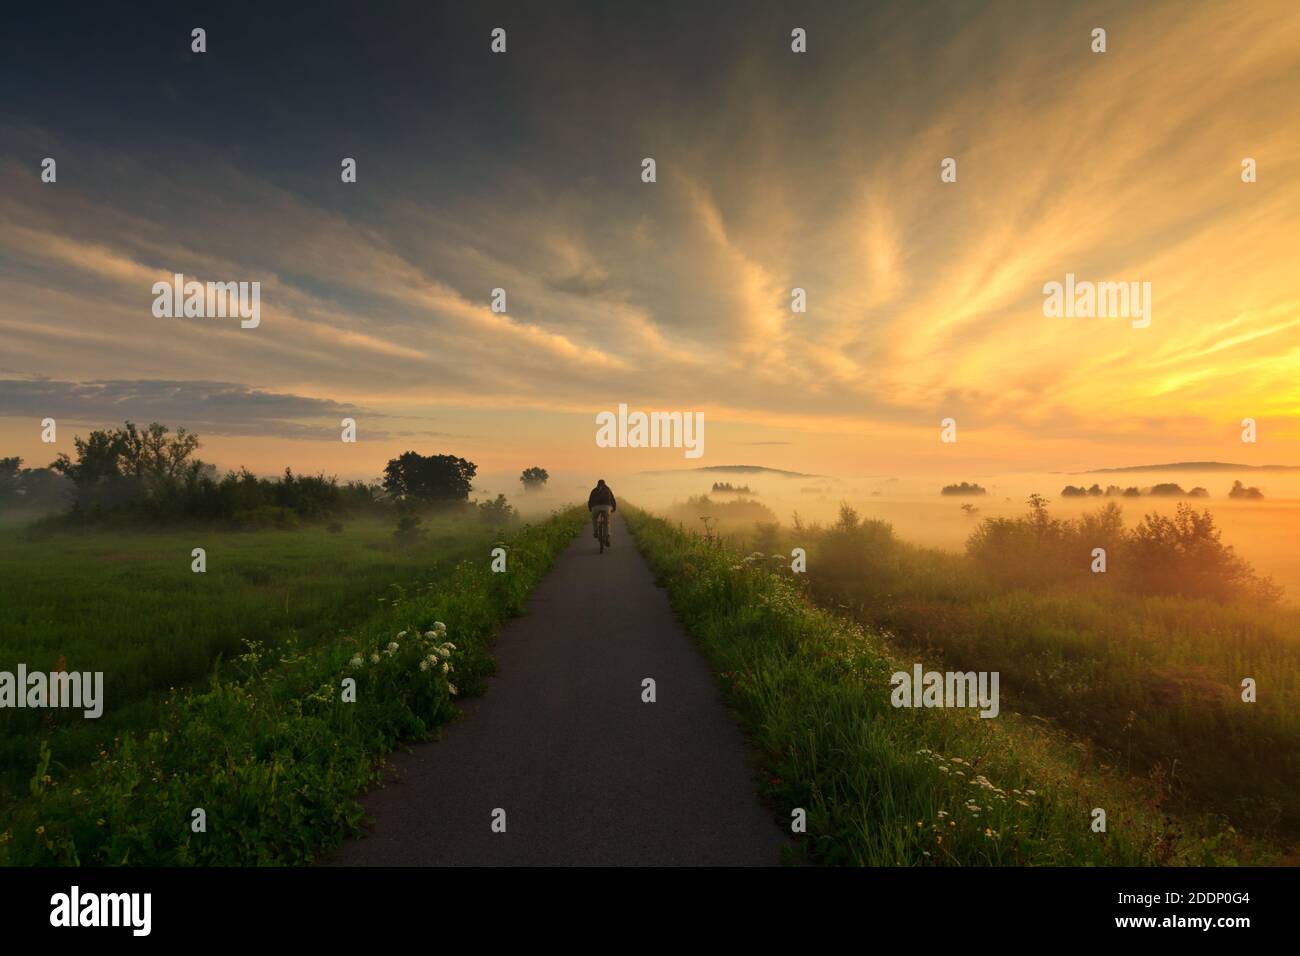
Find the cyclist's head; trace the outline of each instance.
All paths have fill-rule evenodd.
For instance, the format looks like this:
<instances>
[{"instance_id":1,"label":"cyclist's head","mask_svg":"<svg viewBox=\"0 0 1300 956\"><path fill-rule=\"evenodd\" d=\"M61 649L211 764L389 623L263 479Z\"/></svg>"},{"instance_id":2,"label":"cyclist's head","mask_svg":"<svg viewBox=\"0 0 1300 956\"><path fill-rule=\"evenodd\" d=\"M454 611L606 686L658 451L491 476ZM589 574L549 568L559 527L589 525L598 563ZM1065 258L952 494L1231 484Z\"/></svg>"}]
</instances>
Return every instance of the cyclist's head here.
<instances>
[{"instance_id":1,"label":"cyclist's head","mask_svg":"<svg viewBox=\"0 0 1300 956\"><path fill-rule=\"evenodd\" d=\"M605 484L605 480L603 479L598 479L598 486L604 486Z\"/></svg>"}]
</instances>

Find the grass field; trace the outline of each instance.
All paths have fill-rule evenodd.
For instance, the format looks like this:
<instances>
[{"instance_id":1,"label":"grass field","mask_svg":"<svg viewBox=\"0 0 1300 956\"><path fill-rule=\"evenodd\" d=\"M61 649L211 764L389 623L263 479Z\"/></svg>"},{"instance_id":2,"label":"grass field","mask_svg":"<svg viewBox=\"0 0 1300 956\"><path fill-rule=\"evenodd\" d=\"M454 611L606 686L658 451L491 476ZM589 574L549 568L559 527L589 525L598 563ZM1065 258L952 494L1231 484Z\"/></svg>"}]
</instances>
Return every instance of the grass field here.
<instances>
[{"instance_id":1,"label":"grass field","mask_svg":"<svg viewBox=\"0 0 1300 956\"><path fill-rule=\"evenodd\" d=\"M453 696L476 693L493 666L487 644L498 623L521 608L524 597L586 518L576 509L504 534L475 517L429 519L427 538L397 548L389 525L357 520L335 535L321 529L243 533L58 534L32 541L10 534L0 549L0 574L5 590L0 618L0 659L49 670L61 656L69 669L105 671L106 713L97 721L76 712L6 711L2 716L10 808L0 815L0 863L233 863L300 862L357 828L357 794L373 776L376 757L401 740L417 738L454 714ZM189 814L203 806L215 825L201 837L190 831ZM507 573L490 572L490 550L499 543L507 548ZM190 571L192 547L207 548L207 573ZM340 701L341 681L356 680L356 703Z\"/></svg>"},{"instance_id":2,"label":"grass field","mask_svg":"<svg viewBox=\"0 0 1300 956\"><path fill-rule=\"evenodd\" d=\"M38 739L50 738L56 766L81 765L122 730L152 727L158 720L158 703L172 687L184 687L207 676L219 658L230 659L252 640L274 648L294 639L303 648L339 636L346 628L375 614L393 586L438 580L465 557L486 557L497 530L470 517L428 520L429 538L417 547L399 547L392 537L392 522L369 519L346 522L341 533L328 533L323 525L284 531L230 532L195 530L131 533L98 531L47 534L30 541L19 524L0 530L0 662L25 662L30 670L50 671L61 657L69 670L105 672L107 708L102 718L90 721L70 711L0 710L0 795L25 786L38 757ZM202 574L191 571L191 550L205 548L208 569Z\"/></svg>"},{"instance_id":3,"label":"grass field","mask_svg":"<svg viewBox=\"0 0 1300 956\"><path fill-rule=\"evenodd\" d=\"M1237 833L1221 816L1187 807L1170 814L1166 787L1120 767L1110 751L1015 709L1024 697L1005 703L998 719L983 720L968 711L895 709L890 702L890 674L917 661L939 662L904 649L889 635L813 605L799 581L772 571L769 561L745 563L736 552L645 513L629 512L628 522L677 609L718 673L731 704L758 746L769 797L787 814L800 807L807 811L807 848L815 861L867 865L1139 865L1228 864L1277 860L1278 847ZM1093 810L1106 810L1106 832L1093 832Z\"/></svg>"},{"instance_id":4,"label":"grass field","mask_svg":"<svg viewBox=\"0 0 1300 956\"><path fill-rule=\"evenodd\" d=\"M1104 748L1112 765L1151 782L1167 806L1218 813L1260 838L1294 844L1300 834L1300 609L1288 604L1266 605L1247 599L1223 602L1189 597L1136 595L1100 584L1083 563L1079 580L1033 587L1010 587L991 579L967 556L910 546L873 527L797 533L788 529L762 542L764 551L787 552L798 543L808 547L808 567L803 579L812 597L847 614L918 658L956 670L998 671L1006 705L1048 721ZM1253 678L1259 698L1249 705L1241 700L1241 681ZM743 551L758 541L741 537L735 542Z\"/></svg>"}]
</instances>

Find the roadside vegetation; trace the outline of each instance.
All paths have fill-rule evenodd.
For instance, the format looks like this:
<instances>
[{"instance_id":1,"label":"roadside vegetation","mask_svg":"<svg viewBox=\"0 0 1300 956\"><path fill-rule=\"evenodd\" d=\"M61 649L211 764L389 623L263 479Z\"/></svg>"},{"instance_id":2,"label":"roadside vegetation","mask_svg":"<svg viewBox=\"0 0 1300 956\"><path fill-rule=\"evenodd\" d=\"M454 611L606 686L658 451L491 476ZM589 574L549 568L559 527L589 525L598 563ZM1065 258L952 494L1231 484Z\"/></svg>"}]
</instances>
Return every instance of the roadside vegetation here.
<instances>
[{"instance_id":1,"label":"roadside vegetation","mask_svg":"<svg viewBox=\"0 0 1300 956\"><path fill-rule=\"evenodd\" d=\"M787 821L795 807L808 810L807 852L814 861L868 865L1216 865L1277 861L1286 855L1296 801L1298 724L1295 611L1257 601L1268 588L1204 540L1217 538L1203 521L1150 522L1128 543L1148 558L1169 546L1168 559L1221 569L1240 591L1215 600L1169 593L1166 575L1146 577L1144 595L1119 582L1089 588L1046 555L1073 555L1070 523L1054 524L1043 503L1012 526L982 522L968 555L951 555L904 546L883 522L863 521L848 507L835 527L786 529L769 521L742 535L703 534L629 508L628 522L678 611L719 674L721 685L757 747L767 794ZM1001 672L1002 713L984 720L967 709L894 709L889 676L918 662L929 668ZM1245 670L1270 690L1270 703L1241 704L1237 686ZM807 549L807 575L790 574L793 547ZM1038 561L1018 550L1043 531ZM1025 584L1001 564L1002 557L1033 577ZM1106 832L1092 830L1095 808L1106 810ZM1201 544L1186 553L1184 531Z\"/></svg>"},{"instance_id":2,"label":"roadside vegetation","mask_svg":"<svg viewBox=\"0 0 1300 956\"><path fill-rule=\"evenodd\" d=\"M241 652L213 660L210 675L187 686L163 687L159 670L147 671L154 684L139 687L140 695L156 692L140 721L113 733L105 723L98 752L87 762L64 760L76 752L56 727L40 727L27 790L0 812L0 864L231 865L306 863L360 828L358 794L381 773L378 758L401 741L420 739L456 714L455 698L480 693L493 667L489 641L501 621L518 612L525 597L586 520L585 512L574 508L498 540L479 531L471 559L449 560L444 547L430 540L420 555L426 567L416 579L371 589L372 610L347 627L285 628L253 637L244 631ZM135 621L167 622L168 593L136 588ZM120 616L115 641L105 643L132 653L128 615ZM488 550L498 544L507 550L508 572L491 573ZM88 644L80 670L109 664L108 658L93 659ZM355 702L345 701L345 679L355 680ZM325 607L317 606L308 617L329 620ZM240 634L213 627L223 642ZM198 833L196 810L202 810L206 829ZM183 643L187 633L182 626L173 638Z\"/></svg>"}]
</instances>

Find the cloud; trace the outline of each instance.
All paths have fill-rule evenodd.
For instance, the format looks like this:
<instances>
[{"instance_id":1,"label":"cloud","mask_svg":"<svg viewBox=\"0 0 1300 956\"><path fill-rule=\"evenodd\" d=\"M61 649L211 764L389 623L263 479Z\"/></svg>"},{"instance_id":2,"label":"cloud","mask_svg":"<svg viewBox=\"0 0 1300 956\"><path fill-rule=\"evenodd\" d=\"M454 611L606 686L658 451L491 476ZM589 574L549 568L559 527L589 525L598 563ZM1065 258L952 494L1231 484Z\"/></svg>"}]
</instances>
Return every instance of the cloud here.
<instances>
[{"instance_id":1,"label":"cloud","mask_svg":"<svg viewBox=\"0 0 1300 956\"><path fill-rule=\"evenodd\" d=\"M174 428L183 427L202 436L261 436L338 441L340 418L372 415L371 411L348 403L270 391L229 382L164 380L104 380L80 382L12 378L0 380L0 417L65 419L98 427L117 425L127 419L142 424L157 420ZM367 426L367 438L398 437L439 433L415 431L384 432Z\"/></svg>"},{"instance_id":2,"label":"cloud","mask_svg":"<svg viewBox=\"0 0 1300 956\"><path fill-rule=\"evenodd\" d=\"M1037 439L1127 442L1149 429L1163 442L1197 441L1242 415L1293 415L1300 402L1300 300L1294 292L1300 144L1292 118L1300 64L1300 20L1283 2L1240 8L1153 3L1109 14L1110 53L1088 52L1092 13L936 4L923 13L810 11L807 57L762 45L789 34L783 11L757 3L742 22L659 18L631 45L619 18L575 18L539 9L520 14L523 35L564 34L575 57L485 62L444 46L455 29L428 31L448 70L486 98L383 97L373 122L357 127L360 182L339 184L329 102L355 119L376 102L360 68L337 81L295 46L269 68L312 77L266 106L235 77L226 108L249 122L222 129L232 148L214 152L199 132L166 131L170 161L160 164L143 135L92 139L92 124L30 116L1 127L0 327L13 375L58 377L57 390L34 397L90 417L130 404L134 415L230 435L311 436L354 407L312 396L363 396L367 416L430 418L442 407L589 413L628 399L645 406L707 410L711 420L796 426L811 439L850 444L869 432L890 448L930 439L944 415L978 427L991 456ZM263 283L261 328L151 318L149 285L170 273ZM1156 303L1152 328L1043 317L1041 286L1072 271L1084 279L1151 280ZM394 39L381 75L394 91L426 58ZM31 155L62 155L58 186L40 185ZM12 378L0 384L0 402L37 413ZM1239 153L1261 159L1260 183L1239 182ZM255 136L278 122L292 130L266 150ZM659 182L638 181L642 156L656 156ZM939 160L958 159L958 183L939 183ZM807 290L808 313L790 313L790 288ZM506 314L487 308L495 287L508 290ZM178 104L204 92L175 77ZM136 130L158 122L144 109L128 117Z\"/></svg>"}]
</instances>

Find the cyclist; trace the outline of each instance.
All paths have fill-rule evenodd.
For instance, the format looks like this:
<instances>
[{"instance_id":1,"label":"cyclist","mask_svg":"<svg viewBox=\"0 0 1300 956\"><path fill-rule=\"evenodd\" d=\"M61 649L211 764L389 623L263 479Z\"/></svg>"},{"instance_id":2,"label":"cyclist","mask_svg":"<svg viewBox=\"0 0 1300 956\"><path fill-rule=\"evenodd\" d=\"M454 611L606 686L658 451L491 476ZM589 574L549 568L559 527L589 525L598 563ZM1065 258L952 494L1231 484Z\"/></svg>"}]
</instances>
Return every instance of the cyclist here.
<instances>
[{"instance_id":1,"label":"cyclist","mask_svg":"<svg viewBox=\"0 0 1300 956\"><path fill-rule=\"evenodd\" d=\"M599 513L603 511L607 516L616 511L616 501L612 492L603 479L599 479L596 486L592 490L589 496L588 507L592 517L593 527L593 536L598 537L597 523Z\"/></svg>"}]
</instances>

